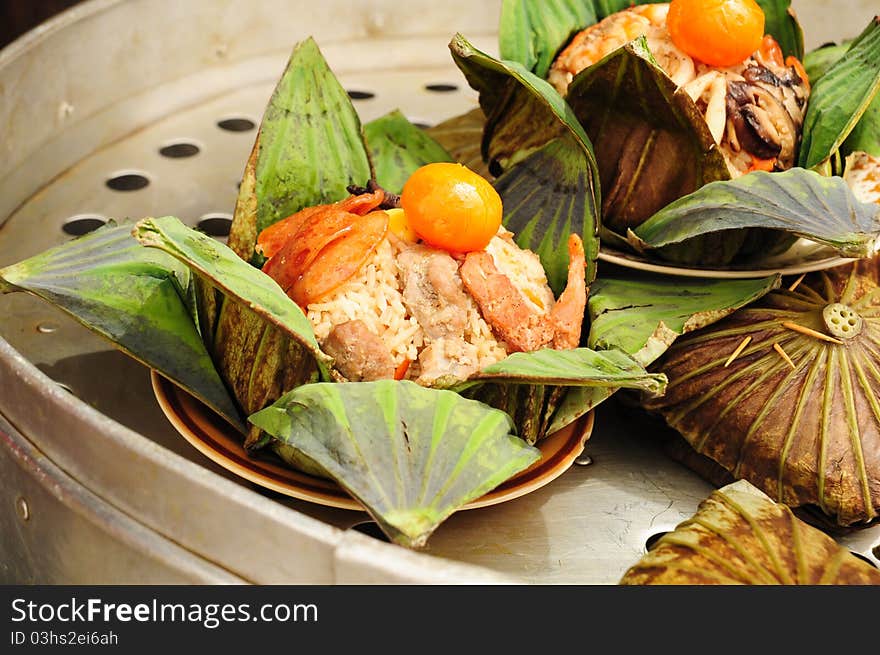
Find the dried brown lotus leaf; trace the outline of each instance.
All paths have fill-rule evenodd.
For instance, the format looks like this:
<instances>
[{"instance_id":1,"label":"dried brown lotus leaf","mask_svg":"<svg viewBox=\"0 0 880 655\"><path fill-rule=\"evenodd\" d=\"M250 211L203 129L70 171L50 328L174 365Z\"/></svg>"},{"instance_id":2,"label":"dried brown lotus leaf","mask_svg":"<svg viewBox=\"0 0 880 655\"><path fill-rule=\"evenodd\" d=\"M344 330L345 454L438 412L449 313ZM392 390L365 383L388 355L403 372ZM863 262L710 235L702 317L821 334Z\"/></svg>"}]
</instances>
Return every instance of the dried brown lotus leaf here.
<instances>
[{"instance_id":1,"label":"dried brown lotus leaf","mask_svg":"<svg viewBox=\"0 0 880 655\"><path fill-rule=\"evenodd\" d=\"M446 149L456 162L461 163L485 178L491 180L493 176L489 172L487 163L483 160L481 148L483 132L486 120L481 109L477 108L464 114L453 117L426 129L426 133Z\"/></svg>"},{"instance_id":2,"label":"dried brown lotus leaf","mask_svg":"<svg viewBox=\"0 0 880 655\"><path fill-rule=\"evenodd\" d=\"M880 585L880 570L854 556L828 536L798 519L787 506L776 503L748 482L739 481L714 492L701 503L695 515L661 538L647 554L624 574L620 584L633 585L662 584L710 584L805 585L829 584Z\"/></svg>"},{"instance_id":3,"label":"dried brown lotus leaf","mask_svg":"<svg viewBox=\"0 0 880 655\"><path fill-rule=\"evenodd\" d=\"M644 401L646 407L659 413L699 453L713 459L737 479L746 479L776 500L794 507L815 506L844 527L874 520L880 509L880 297L874 263L870 261L808 276L794 291L778 290L722 321L678 340L654 367L670 379L665 396ZM731 363L727 361L747 336L752 339Z\"/></svg>"}]
</instances>

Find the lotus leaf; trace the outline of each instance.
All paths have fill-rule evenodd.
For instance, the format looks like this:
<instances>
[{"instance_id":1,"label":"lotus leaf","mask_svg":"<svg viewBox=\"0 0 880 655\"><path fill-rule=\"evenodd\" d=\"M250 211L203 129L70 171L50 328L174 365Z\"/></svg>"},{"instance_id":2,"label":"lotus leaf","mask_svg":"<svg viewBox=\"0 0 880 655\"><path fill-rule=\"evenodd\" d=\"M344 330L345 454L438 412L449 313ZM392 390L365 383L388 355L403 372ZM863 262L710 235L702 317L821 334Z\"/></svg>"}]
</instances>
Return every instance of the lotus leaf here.
<instances>
[{"instance_id":1,"label":"lotus leaf","mask_svg":"<svg viewBox=\"0 0 880 655\"><path fill-rule=\"evenodd\" d=\"M459 116L452 117L427 129L426 132L450 154L453 160L463 164L487 179L492 178L481 152L482 137L485 125L485 117L481 109L477 108Z\"/></svg>"},{"instance_id":2,"label":"lotus leaf","mask_svg":"<svg viewBox=\"0 0 880 655\"><path fill-rule=\"evenodd\" d=\"M803 139L800 151L800 165L806 168L819 166L835 154L858 123L880 89L880 17L876 17L857 39L851 43L842 57L831 65L814 84L804 123Z\"/></svg>"},{"instance_id":3,"label":"lotus leaf","mask_svg":"<svg viewBox=\"0 0 880 655\"><path fill-rule=\"evenodd\" d=\"M728 280L657 278L640 277L632 278L603 278L594 283L588 303L590 322L589 347L605 350L615 348L627 353L644 366L648 366L658 357L680 336L711 324L727 316L740 308L757 300L779 286L781 277L777 275L753 280Z\"/></svg>"},{"instance_id":4,"label":"lotus leaf","mask_svg":"<svg viewBox=\"0 0 880 655\"><path fill-rule=\"evenodd\" d=\"M716 233L723 238L739 228L759 228L777 230L825 244L835 249L843 257L868 257L874 253L880 232L880 212L876 205L860 202L841 177L824 177L812 171L795 168L781 173L755 172L734 180L710 184L664 208L629 234L629 241L638 250L655 251L663 257L669 248L681 244L676 257L692 264L700 259L701 251L690 246L688 240Z\"/></svg>"},{"instance_id":5,"label":"lotus leaf","mask_svg":"<svg viewBox=\"0 0 880 655\"><path fill-rule=\"evenodd\" d=\"M872 521L880 509L880 359L880 293L872 263L861 263L810 275L794 289L775 290L758 302L705 329L680 338L652 368L669 376L666 396L645 400L645 407L660 414L698 452L717 462L737 479L746 479L776 500L794 507L816 507L843 526Z\"/></svg>"},{"instance_id":6,"label":"lotus leaf","mask_svg":"<svg viewBox=\"0 0 880 655\"><path fill-rule=\"evenodd\" d=\"M450 391L427 389L409 381L383 381L376 382L305 385L287 394L271 406L249 417L251 422L321 465L366 508L393 542L409 547L421 547L439 524L461 506L481 496L540 459L540 452L515 436L510 416Z\"/></svg>"},{"instance_id":7,"label":"lotus leaf","mask_svg":"<svg viewBox=\"0 0 880 655\"><path fill-rule=\"evenodd\" d=\"M647 554L622 577L621 585L697 585L710 584L733 585L880 585L880 572L870 564L857 558L827 535L796 518L787 506L776 503L746 481L739 481L714 492L700 504L695 515L660 538Z\"/></svg>"},{"instance_id":8,"label":"lotus leaf","mask_svg":"<svg viewBox=\"0 0 880 655\"><path fill-rule=\"evenodd\" d=\"M94 332L108 339L120 349L185 388L221 415L237 429L245 430L238 409L231 399L200 336L197 320L195 281L187 268L165 253L143 248L131 237L131 225L106 225L91 233L0 270L0 292L27 291L57 306Z\"/></svg>"},{"instance_id":9,"label":"lotus leaf","mask_svg":"<svg viewBox=\"0 0 880 655\"><path fill-rule=\"evenodd\" d=\"M375 171L375 179L382 188L392 193L399 194L408 178L417 168L428 163L453 161L450 154L424 131L410 122L400 111L396 110L364 125L364 132Z\"/></svg>"}]
</instances>

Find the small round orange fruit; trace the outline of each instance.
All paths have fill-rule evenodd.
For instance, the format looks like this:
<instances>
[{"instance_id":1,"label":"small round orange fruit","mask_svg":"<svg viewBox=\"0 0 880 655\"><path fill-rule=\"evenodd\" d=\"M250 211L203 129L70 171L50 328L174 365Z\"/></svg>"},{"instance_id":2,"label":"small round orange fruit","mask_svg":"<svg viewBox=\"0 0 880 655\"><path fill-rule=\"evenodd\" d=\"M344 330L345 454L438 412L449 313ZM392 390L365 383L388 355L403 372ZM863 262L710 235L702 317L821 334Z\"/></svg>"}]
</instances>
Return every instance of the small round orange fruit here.
<instances>
[{"instance_id":1,"label":"small round orange fruit","mask_svg":"<svg viewBox=\"0 0 880 655\"><path fill-rule=\"evenodd\" d=\"M724 67L742 62L760 47L764 33L765 17L762 8L753 0L672 0L667 17L667 27L676 46L691 56L707 64Z\"/></svg>"},{"instance_id":2,"label":"small round orange fruit","mask_svg":"<svg viewBox=\"0 0 880 655\"><path fill-rule=\"evenodd\" d=\"M499 195L487 180L461 164L453 163L432 163L419 168L409 177L402 190L401 203L409 225L423 241L432 246L454 252L466 252L482 250L496 233L502 221L502 202Z\"/></svg>"}]
</instances>

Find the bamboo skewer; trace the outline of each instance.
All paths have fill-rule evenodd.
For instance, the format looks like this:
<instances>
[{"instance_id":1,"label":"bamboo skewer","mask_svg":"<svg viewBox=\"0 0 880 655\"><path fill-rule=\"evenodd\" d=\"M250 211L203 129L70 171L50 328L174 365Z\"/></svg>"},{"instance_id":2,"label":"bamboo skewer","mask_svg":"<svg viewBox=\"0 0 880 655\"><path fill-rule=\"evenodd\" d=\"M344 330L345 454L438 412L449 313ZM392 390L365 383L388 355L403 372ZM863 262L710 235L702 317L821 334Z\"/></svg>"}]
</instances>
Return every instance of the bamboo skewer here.
<instances>
[{"instance_id":1,"label":"bamboo skewer","mask_svg":"<svg viewBox=\"0 0 880 655\"><path fill-rule=\"evenodd\" d=\"M750 342L752 338L751 336L746 336L730 356L724 365L726 369L742 352L747 346Z\"/></svg>"},{"instance_id":2,"label":"bamboo skewer","mask_svg":"<svg viewBox=\"0 0 880 655\"><path fill-rule=\"evenodd\" d=\"M787 328L800 333L831 343L838 345L843 345L843 342L837 339L822 333L789 321L782 322L782 325Z\"/></svg>"},{"instance_id":3,"label":"bamboo skewer","mask_svg":"<svg viewBox=\"0 0 880 655\"><path fill-rule=\"evenodd\" d=\"M796 369L795 365L791 359L779 344L778 342L773 344L773 348L788 364L792 369Z\"/></svg>"},{"instance_id":4,"label":"bamboo skewer","mask_svg":"<svg viewBox=\"0 0 880 655\"><path fill-rule=\"evenodd\" d=\"M802 273L800 277L796 279L788 289L790 291L794 291L800 284L804 279L806 275L806 273Z\"/></svg>"}]
</instances>

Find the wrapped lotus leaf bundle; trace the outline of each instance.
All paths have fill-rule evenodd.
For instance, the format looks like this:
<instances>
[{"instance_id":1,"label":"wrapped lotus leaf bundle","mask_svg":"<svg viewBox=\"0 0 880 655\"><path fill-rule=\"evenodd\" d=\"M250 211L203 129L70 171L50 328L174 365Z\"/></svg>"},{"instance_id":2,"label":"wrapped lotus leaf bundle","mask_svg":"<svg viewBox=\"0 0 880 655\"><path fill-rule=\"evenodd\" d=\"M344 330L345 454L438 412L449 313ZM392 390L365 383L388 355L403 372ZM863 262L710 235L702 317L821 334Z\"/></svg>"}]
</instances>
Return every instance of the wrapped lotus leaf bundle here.
<instances>
[{"instance_id":1,"label":"wrapped lotus leaf bundle","mask_svg":"<svg viewBox=\"0 0 880 655\"><path fill-rule=\"evenodd\" d=\"M799 520L787 506L775 502L746 481L739 481L715 491L701 503L695 515L660 538L640 561L626 572L619 583L625 585L880 585L880 570L853 555L827 535Z\"/></svg>"},{"instance_id":2,"label":"wrapped lotus leaf bundle","mask_svg":"<svg viewBox=\"0 0 880 655\"><path fill-rule=\"evenodd\" d=\"M800 236L830 246L843 256L865 257L872 254L867 248L857 252L847 242L847 216L835 213L829 225L802 221L801 213L783 202L762 210L766 189L758 191L761 202L748 201L759 186L772 186L771 199L793 198L814 203L821 184L800 174L803 168L840 174L828 166L859 123L880 86L880 25L874 20L860 37L848 45L847 52L812 81L804 68L803 34L787 0L719 2L712 0L675 0L670 3L575 3L565 0L536 3L529 0L509 0L503 4L500 41L503 63L518 62L535 76L548 79L563 96L588 138L601 192L601 237L607 245L690 266L750 266L756 261L783 252ZM471 71L469 82L481 92L481 105L487 118L482 146L491 171L500 175L507 165L541 145L535 131L554 137L538 120L528 138L515 135L526 123L505 92L480 84ZM799 173L769 183L751 179L754 172L772 172L772 176L794 169ZM876 235L880 228L874 216L859 222L859 230ZM718 206L725 209L723 218L715 216Z\"/></svg>"},{"instance_id":3,"label":"wrapped lotus leaf bundle","mask_svg":"<svg viewBox=\"0 0 880 655\"><path fill-rule=\"evenodd\" d=\"M241 183L228 247L170 216L108 226L0 271L0 292L27 291L48 300L208 404L241 433L246 449L273 451L294 468L332 478L363 503L394 542L417 547L451 513L541 458L533 444L548 433L573 424L600 401L568 393L573 389L631 387L659 393L665 381L622 352L599 352L579 347L587 290L595 271L596 238L587 204L574 199L578 184L543 187L530 167L510 172L523 198L511 211L531 216L538 207L560 220L560 228L549 235L534 229L526 237L540 244L539 255L515 243L501 223L503 206L487 180L453 162L446 151L395 111L363 127L349 99L311 39L297 45L269 103ZM402 191L400 198L382 187Z\"/></svg>"},{"instance_id":4,"label":"wrapped lotus leaf bundle","mask_svg":"<svg viewBox=\"0 0 880 655\"><path fill-rule=\"evenodd\" d=\"M746 479L776 500L792 507L816 508L841 526L860 525L875 519L880 511L880 350L880 294L875 267L869 259L860 263L809 275L793 289L776 290L722 321L679 339L653 367L670 377L665 396L645 401L645 407L660 414L697 452L715 461L736 479Z\"/></svg>"},{"instance_id":5,"label":"wrapped lotus leaf bundle","mask_svg":"<svg viewBox=\"0 0 880 655\"><path fill-rule=\"evenodd\" d=\"M785 56L775 38L770 33L762 36L764 22L763 11L754 2L728 3L739 15L731 22L733 33L719 36L711 25L718 3L704 2L705 7L690 7L698 2L673 2L671 15L669 3L637 5L613 14L577 34L556 58L550 69L548 79L563 96L576 75L641 36L645 37L648 49L657 64L675 85L668 87L675 93L686 93L698 111L694 116L690 104L682 103L682 113L692 114L695 125L708 128L705 151L718 150L730 177L738 177L752 170L786 170L795 165L810 87L803 65L795 55ZM612 171L600 145L611 139L588 122L587 131L594 139L603 175L603 185L609 197L624 195L620 185L628 185L634 171ZM660 132L656 148L660 156L670 156L661 141L671 138ZM622 225L633 226L638 214L619 216ZM607 110L596 114L595 121L607 121ZM642 213L647 216L666 204L661 198L659 205ZM659 167L649 164L648 175L654 175ZM629 135L624 137L628 141L639 137ZM611 218L619 217L610 209ZM621 145L612 141L608 147Z\"/></svg>"},{"instance_id":6,"label":"wrapped lotus leaf bundle","mask_svg":"<svg viewBox=\"0 0 880 655\"><path fill-rule=\"evenodd\" d=\"M366 142L362 140L356 113L312 41L299 45L267 108L242 184L229 241L235 253L274 279L305 313L330 381L362 381L393 378L438 388L451 388L511 413L519 434L531 444L585 414L591 406L568 406L563 421L556 412L571 387L587 386L659 388L658 381L629 359L579 348L587 286L594 276L598 242L591 204L583 201L582 152L560 146L561 160L548 155L543 166L515 166L510 169L503 201L484 178L460 165L397 112L365 126ZM227 318L222 312L206 331L222 336L212 344L219 369L250 416L296 385L280 384L282 363L256 367L254 356L274 328L261 335L261 322L240 311ZM254 341L250 349L224 347L224 342L243 336ZM270 380L271 393L251 394L255 380ZM247 446L263 445L267 439L252 429ZM508 357L513 354L535 354L537 359Z\"/></svg>"},{"instance_id":7,"label":"wrapped lotus leaf bundle","mask_svg":"<svg viewBox=\"0 0 880 655\"><path fill-rule=\"evenodd\" d=\"M485 375L486 383L467 392L508 410L516 417L522 436L532 443L544 437L549 420L564 389L549 385L497 385L491 368L513 353L529 353L543 349L570 350L579 346L586 300L585 257L580 236L570 234L568 284L556 299L537 255L519 247L501 223L502 200L485 180L459 164L440 163L423 166L408 179L399 202L381 190L356 195L334 204L307 208L259 233L256 250L268 259L262 268L306 313L322 351L332 359L331 374L336 381L411 380L423 386L454 388ZM572 368L561 377L574 379L579 373ZM515 376L515 368L503 377ZM463 203L458 196L470 194Z\"/></svg>"}]
</instances>

